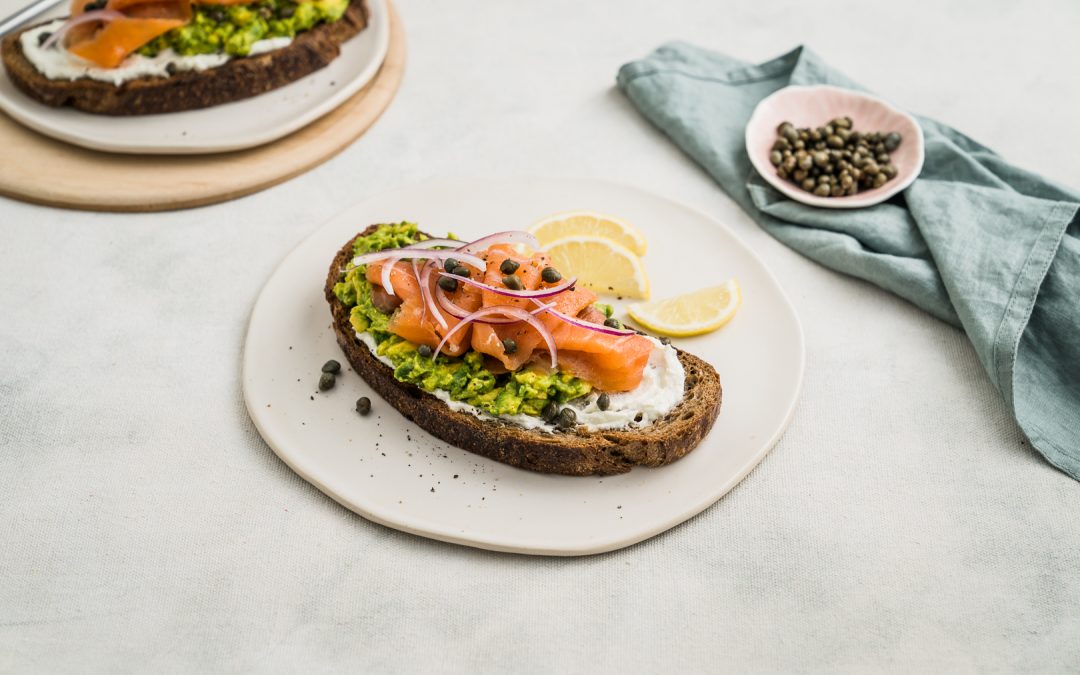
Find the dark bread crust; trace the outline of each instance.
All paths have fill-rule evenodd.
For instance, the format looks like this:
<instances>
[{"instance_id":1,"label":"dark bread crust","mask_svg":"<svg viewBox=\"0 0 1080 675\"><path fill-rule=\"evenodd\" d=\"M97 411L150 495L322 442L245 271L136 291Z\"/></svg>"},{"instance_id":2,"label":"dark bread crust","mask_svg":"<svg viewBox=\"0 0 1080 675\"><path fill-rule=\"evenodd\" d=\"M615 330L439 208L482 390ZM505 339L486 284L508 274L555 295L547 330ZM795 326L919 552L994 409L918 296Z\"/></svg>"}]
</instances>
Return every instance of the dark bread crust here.
<instances>
[{"instance_id":1,"label":"dark bread crust","mask_svg":"<svg viewBox=\"0 0 1080 675\"><path fill-rule=\"evenodd\" d=\"M413 385L395 380L391 369L375 357L363 342L358 341L349 320L350 311L333 293L333 286L342 279L344 266L353 256L351 238L337 254L329 268L324 294L330 306L337 340L354 370L377 392L408 419L448 443L507 464L540 472L572 475L615 474L628 472L635 465L657 467L678 460L696 447L712 427L721 407L722 391L718 374L708 363L679 349L678 356L685 369L686 381L683 401L664 418L644 428L591 432L578 429L568 432L548 433L482 420L471 414L454 411L434 396ZM374 225L360 234L372 232Z\"/></svg>"},{"instance_id":2,"label":"dark bread crust","mask_svg":"<svg viewBox=\"0 0 1080 675\"><path fill-rule=\"evenodd\" d=\"M218 67L200 71L181 71L169 77L142 77L117 85L87 78L75 80L52 80L44 76L25 56L19 38L24 31L6 36L0 45L0 55L11 79L18 88L33 99L53 107L70 106L89 113L109 115L137 115L167 113L208 107L255 96L288 84L326 66L340 54L339 45L357 34L367 25L369 11L365 0L353 0L339 21L320 25L299 35L286 47L252 57L235 58Z\"/></svg>"}]
</instances>

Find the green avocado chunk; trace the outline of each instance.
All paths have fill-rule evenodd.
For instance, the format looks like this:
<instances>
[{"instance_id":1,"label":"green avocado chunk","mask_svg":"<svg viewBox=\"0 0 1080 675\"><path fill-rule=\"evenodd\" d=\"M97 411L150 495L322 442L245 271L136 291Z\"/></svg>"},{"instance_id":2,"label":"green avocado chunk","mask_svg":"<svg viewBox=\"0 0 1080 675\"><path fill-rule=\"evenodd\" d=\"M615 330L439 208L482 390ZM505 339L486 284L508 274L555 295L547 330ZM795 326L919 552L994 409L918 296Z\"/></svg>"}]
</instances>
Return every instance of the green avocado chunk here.
<instances>
[{"instance_id":1,"label":"green avocado chunk","mask_svg":"<svg viewBox=\"0 0 1080 675\"><path fill-rule=\"evenodd\" d=\"M375 307L372 300L372 285L366 278L366 265L348 269L343 280L332 289L337 298L350 309L350 322L358 333L369 332L376 344L376 354L392 361L395 379L415 384L428 392L439 390L447 392L451 400L464 402L494 415L522 414L539 417L545 405L552 400L562 403L587 395L593 388L583 380L561 371L546 372L531 366L514 372L495 374L484 365L484 355L470 350L460 358L440 355L436 358L421 355L417 345L391 333L388 328L391 316ZM358 254L410 245L425 238L419 234L416 223L383 224L372 233L354 240L354 254Z\"/></svg>"},{"instance_id":2,"label":"green avocado chunk","mask_svg":"<svg viewBox=\"0 0 1080 675\"><path fill-rule=\"evenodd\" d=\"M136 52L151 58L167 48L183 56L202 54L223 53L233 56L247 56L255 42L280 37L291 38L320 24L334 22L341 18L348 7L350 0L306 0L300 3L289 0L263 0L251 4L237 5L194 5L192 19L186 25L173 29L149 42Z\"/></svg>"}]
</instances>

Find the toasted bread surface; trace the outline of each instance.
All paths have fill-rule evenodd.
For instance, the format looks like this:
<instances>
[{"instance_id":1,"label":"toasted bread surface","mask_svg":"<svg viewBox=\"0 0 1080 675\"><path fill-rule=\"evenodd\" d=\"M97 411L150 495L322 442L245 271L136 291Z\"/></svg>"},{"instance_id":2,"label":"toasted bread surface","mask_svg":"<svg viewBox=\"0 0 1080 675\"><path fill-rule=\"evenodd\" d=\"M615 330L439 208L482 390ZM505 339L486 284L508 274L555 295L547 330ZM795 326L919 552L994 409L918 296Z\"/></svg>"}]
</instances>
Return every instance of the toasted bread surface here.
<instances>
[{"instance_id":1,"label":"toasted bread surface","mask_svg":"<svg viewBox=\"0 0 1080 675\"><path fill-rule=\"evenodd\" d=\"M349 321L350 310L333 294L334 285L342 279L345 265L353 258L353 237L341 248L330 265L324 291L330 307L337 340L353 369L381 396L409 420L446 442L483 456L514 466L539 472L572 475L616 474L628 472L635 465L655 467L670 463L684 456L696 447L712 428L721 406L722 392L719 376L709 363L679 349L678 356L686 374L683 400L664 418L644 427L597 431L589 431L579 428L551 433L483 419L471 414L450 409L444 402L413 384L400 382L394 378L392 369L380 361L356 335ZM369 234L376 225L359 234Z\"/></svg>"},{"instance_id":2,"label":"toasted bread surface","mask_svg":"<svg viewBox=\"0 0 1080 675\"><path fill-rule=\"evenodd\" d=\"M326 66L339 55L341 44L361 31L367 25L369 10L365 0L352 0L343 17L335 22L322 24L300 34L286 47L255 56L235 58L217 67L199 71L180 71L168 77L143 77L127 81L119 85L87 78L72 80L52 80L43 75L27 58L22 48L20 37L23 31L6 36L0 44L0 56L11 80L21 91L39 102L56 107L69 106L85 112L118 116L168 113L208 107L255 96L288 84Z\"/></svg>"}]
</instances>

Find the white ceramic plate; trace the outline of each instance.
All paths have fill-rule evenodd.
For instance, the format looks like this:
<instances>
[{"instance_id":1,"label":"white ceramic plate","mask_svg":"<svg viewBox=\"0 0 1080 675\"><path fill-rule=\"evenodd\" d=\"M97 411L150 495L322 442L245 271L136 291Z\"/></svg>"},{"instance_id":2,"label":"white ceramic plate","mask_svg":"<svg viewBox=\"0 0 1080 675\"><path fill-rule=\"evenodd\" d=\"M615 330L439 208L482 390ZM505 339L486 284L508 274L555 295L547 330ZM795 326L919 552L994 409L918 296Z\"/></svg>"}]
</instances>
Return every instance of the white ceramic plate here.
<instances>
[{"instance_id":1,"label":"white ceramic plate","mask_svg":"<svg viewBox=\"0 0 1080 675\"><path fill-rule=\"evenodd\" d=\"M576 555L608 551L636 543L683 522L717 501L754 467L779 438L793 412L803 376L804 350L801 326L783 291L761 261L723 225L695 210L636 188L598 181L559 179L443 180L400 189L353 206L314 233L286 257L267 282L252 312L243 359L243 389L248 410L262 437L291 468L341 504L375 522L431 538L483 548L533 554ZM370 223L413 220L432 233L451 231L466 239L509 228L524 229L544 215L574 209L597 210L624 218L643 229L650 249L644 259L657 298L737 277L745 299L738 315L720 332L674 342L712 363L721 375L724 404L712 432L686 458L661 469L636 468L622 476L581 478L538 474L506 466L451 446L417 428L376 395L348 366L336 343L323 288L330 261L345 242ZM346 367L334 389L320 394L316 387L323 362L335 357ZM353 407L362 394L372 398L372 414L361 418Z\"/></svg>"},{"instance_id":2,"label":"white ceramic plate","mask_svg":"<svg viewBox=\"0 0 1080 675\"><path fill-rule=\"evenodd\" d=\"M95 150L137 154L202 154L223 152L258 146L285 136L311 123L343 103L374 77L386 54L389 43L389 16L386 0L368 0L371 11L370 25L342 45L340 56L323 69L288 85L255 97L203 109L159 115L116 117L90 114L67 108L55 108L38 103L17 90L4 69L0 67L0 109L24 125L50 137Z\"/></svg>"},{"instance_id":3,"label":"white ceramic plate","mask_svg":"<svg viewBox=\"0 0 1080 675\"><path fill-rule=\"evenodd\" d=\"M881 203L910 185L921 171L924 161L924 137L920 126L911 115L874 96L829 85L785 87L759 102L746 127L745 138L748 155L755 169L770 185L791 199L814 206L828 208L859 208ZM835 118L847 115L853 119L855 129L861 131L898 131L903 137L902 143L890 156L898 171L897 175L880 187L841 197L821 197L807 192L776 175L776 168L768 161L772 146L777 138L776 129L785 120L799 127L818 127Z\"/></svg>"}]
</instances>

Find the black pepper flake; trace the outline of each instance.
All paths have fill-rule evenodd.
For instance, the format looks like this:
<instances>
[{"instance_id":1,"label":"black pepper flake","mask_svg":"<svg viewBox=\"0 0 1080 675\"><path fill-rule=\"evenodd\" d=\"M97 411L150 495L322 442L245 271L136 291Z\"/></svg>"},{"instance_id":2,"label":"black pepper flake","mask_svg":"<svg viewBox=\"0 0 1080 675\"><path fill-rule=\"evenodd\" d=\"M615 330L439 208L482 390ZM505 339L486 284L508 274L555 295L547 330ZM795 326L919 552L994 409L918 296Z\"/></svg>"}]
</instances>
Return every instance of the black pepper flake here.
<instances>
[{"instance_id":1,"label":"black pepper flake","mask_svg":"<svg viewBox=\"0 0 1080 675\"><path fill-rule=\"evenodd\" d=\"M431 487L430 492L433 493L436 491L434 487Z\"/></svg>"},{"instance_id":2,"label":"black pepper flake","mask_svg":"<svg viewBox=\"0 0 1080 675\"><path fill-rule=\"evenodd\" d=\"M458 474L454 474L453 477L455 479L459 478L459 475Z\"/></svg>"}]
</instances>

